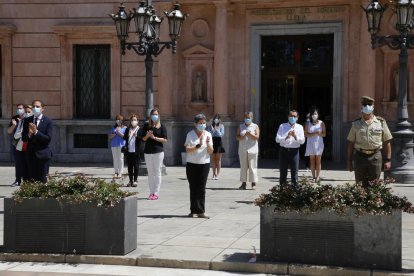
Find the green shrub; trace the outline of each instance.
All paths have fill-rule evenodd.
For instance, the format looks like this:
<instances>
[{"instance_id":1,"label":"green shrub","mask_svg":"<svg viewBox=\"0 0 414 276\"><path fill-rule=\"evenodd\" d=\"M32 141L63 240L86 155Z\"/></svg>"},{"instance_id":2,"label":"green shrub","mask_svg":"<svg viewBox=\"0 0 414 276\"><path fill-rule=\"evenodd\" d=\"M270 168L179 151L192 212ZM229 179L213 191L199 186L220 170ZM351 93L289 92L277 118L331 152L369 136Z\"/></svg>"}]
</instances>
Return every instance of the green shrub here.
<instances>
[{"instance_id":1,"label":"green shrub","mask_svg":"<svg viewBox=\"0 0 414 276\"><path fill-rule=\"evenodd\" d=\"M334 185L322 185L319 183L311 183L308 178L301 178L297 186L287 185L282 188L275 186L270 190L270 193L261 195L255 201L256 205L262 207L273 207L275 211L287 212L288 211L315 212L324 209L342 214L348 209L351 208L355 210L356 215L366 214L365 213L377 215L389 214L396 209L400 209L405 212L414 213L414 206L404 197L400 197L393 194L389 184L394 181L390 179L382 180L377 180L370 182L368 186L364 186L360 183L356 183L333 186Z\"/></svg>"},{"instance_id":2,"label":"green shrub","mask_svg":"<svg viewBox=\"0 0 414 276\"><path fill-rule=\"evenodd\" d=\"M17 202L21 202L24 198L40 198L44 199L49 198L55 198L58 200L68 201L73 203L88 202L96 203L97 206L110 207L114 206L123 198L137 194L134 192L124 191L114 182L108 183L101 179L93 179L80 175L73 177L51 176L46 184L39 182L23 182L21 186L13 193L13 197Z\"/></svg>"}]
</instances>

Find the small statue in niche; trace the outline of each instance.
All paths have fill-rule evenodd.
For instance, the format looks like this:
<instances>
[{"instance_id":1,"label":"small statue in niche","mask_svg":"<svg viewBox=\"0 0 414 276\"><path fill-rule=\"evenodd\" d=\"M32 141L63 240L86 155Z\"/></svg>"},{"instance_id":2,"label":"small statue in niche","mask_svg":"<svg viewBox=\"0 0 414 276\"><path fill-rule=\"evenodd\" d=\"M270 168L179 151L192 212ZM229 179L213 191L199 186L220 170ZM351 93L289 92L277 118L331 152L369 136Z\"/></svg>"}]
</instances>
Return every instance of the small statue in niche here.
<instances>
[{"instance_id":1,"label":"small statue in niche","mask_svg":"<svg viewBox=\"0 0 414 276\"><path fill-rule=\"evenodd\" d=\"M201 72L197 72L196 77L194 83L194 101L204 101L203 91L204 81Z\"/></svg>"}]
</instances>

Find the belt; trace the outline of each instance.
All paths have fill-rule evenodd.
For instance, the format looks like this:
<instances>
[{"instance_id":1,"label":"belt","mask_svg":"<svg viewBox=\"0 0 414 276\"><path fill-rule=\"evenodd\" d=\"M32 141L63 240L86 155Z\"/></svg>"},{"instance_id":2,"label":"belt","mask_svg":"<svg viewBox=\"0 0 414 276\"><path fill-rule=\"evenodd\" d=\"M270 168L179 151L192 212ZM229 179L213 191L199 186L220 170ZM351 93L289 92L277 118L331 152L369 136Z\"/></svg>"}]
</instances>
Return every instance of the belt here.
<instances>
[{"instance_id":1,"label":"belt","mask_svg":"<svg viewBox=\"0 0 414 276\"><path fill-rule=\"evenodd\" d=\"M281 147L281 148L286 150L289 151L297 150L300 148L296 147L298 148L293 148Z\"/></svg>"},{"instance_id":2,"label":"belt","mask_svg":"<svg viewBox=\"0 0 414 276\"><path fill-rule=\"evenodd\" d=\"M381 148L379 148L372 150L368 150L356 148L356 151L366 154L371 155L369 154L374 154L381 150Z\"/></svg>"}]
</instances>

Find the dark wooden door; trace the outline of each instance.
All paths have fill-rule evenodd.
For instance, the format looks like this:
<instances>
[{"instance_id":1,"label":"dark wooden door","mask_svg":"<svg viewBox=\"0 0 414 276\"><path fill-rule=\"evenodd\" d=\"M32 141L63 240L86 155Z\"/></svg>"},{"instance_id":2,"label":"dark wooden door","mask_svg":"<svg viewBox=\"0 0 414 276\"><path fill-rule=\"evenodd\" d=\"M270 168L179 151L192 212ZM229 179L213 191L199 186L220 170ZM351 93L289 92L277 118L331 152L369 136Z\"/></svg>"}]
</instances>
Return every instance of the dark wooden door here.
<instances>
[{"instance_id":1,"label":"dark wooden door","mask_svg":"<svg viewBox=\"0 0 414 276\"><path fill-rule=\"evenodd\" d=\"M320 111L321 118L326 124L328 131L328 135L325 139L325 147L324 158L330 158L332 139L330 132L332 121L332 86L333 64L333 35L303 35L299 36L262 36L261 83L261 121L260 158L278 158L278 146L275 141L275 137L278 126L287 120L288 111L292 109L298 110L300 116L299 123L305 124L306 116L312 106L317 106ZM305 146L301 150L303 155Z\"/></svg>"}]
</instances>

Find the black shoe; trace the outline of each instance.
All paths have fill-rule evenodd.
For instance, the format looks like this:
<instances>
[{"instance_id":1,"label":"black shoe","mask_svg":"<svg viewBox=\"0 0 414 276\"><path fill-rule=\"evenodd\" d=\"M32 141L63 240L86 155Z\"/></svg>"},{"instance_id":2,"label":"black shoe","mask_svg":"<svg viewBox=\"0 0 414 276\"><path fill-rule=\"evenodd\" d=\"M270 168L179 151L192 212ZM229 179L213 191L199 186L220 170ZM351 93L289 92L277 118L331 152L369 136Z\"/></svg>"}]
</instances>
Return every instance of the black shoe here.
<instances>
[{"instance_id":1,"label":"black shoe","mask_svg":"<svg viewBox=\"0 0 414 276\"><path fill-rule=\"evenodd\" d=\"M240 185L239 190L246 190L246 182L242 182L241 187Z\"/></svg>"}]
</instances>

